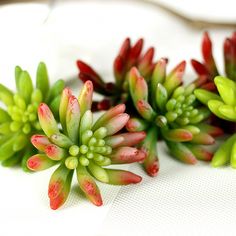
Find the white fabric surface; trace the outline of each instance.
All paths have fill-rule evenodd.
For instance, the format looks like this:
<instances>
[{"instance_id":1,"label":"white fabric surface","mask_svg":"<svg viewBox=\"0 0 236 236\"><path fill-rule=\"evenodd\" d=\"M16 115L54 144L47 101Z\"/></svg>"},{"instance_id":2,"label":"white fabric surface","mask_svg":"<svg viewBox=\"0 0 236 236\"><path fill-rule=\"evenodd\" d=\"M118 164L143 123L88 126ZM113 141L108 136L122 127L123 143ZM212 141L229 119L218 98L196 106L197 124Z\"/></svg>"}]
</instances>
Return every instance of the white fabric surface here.
<instances>
[{"instance_id":1,"label":"white fabric surface","mask_svg":"<svg viewBox=\"0 0 236 236\"><path fill-rule=\"evenodd\" d=\"M75 183L68 200L64 207L56 212L49 209L47 194L47 185L53 169L34 174L25 174L19 169L8 169L0 167L0 184L1 188L0 209L0 235L8 236L15 235L67 235L71 234L84 236L89 235L97 236L124 235L221 235L227 231L227 235L235 235L234 222L236 218L236 172L228 167L217 169L211 168L208 164L200 163L195 166L188 166L176 161L168 155L163 144L158 145L161 168L159 175L155 178L147 177L139 165L128 165L124 167L144 176L142 184L125 187L117 187L100 184L105 206L98 208L87 202L78 190ZM156 58L167 56L171 59L168 67L171 68L181 60L188 60L193 57L200 58L200 43L203 32L188 27L166 13L145 5L126 2L118 3L114 1L79 1L75 2L61 1L55 1L52 12L47 4L17 4L0 8L0 27L1 31L0 48L0 82L14 88L14 66L18 64L30 71L33 77L38 62L42 60L47 63L52 81L61 78L75 78L77 73L75 60L79 58L88 61L108 79L112 76L112 61L123 39L128 36L135 40L140 37L145 37L145 47L152 45L156 47ZM192 16L207 18L215 12L215 18L230 20L235 20L232 9L235 8L235 1L224 1L224 9L217 2L213 12L212 1L198 1L199 6L195 1L173 1L166 1L184 12L191 12ZM222 40L232 32L228 29L210 30L214 42L215 54L222 66ZM193 71L188 64L186 80L193 77ZM75 82L73 89L78 92L79 82Z\"/></svg>"}]
</instances>

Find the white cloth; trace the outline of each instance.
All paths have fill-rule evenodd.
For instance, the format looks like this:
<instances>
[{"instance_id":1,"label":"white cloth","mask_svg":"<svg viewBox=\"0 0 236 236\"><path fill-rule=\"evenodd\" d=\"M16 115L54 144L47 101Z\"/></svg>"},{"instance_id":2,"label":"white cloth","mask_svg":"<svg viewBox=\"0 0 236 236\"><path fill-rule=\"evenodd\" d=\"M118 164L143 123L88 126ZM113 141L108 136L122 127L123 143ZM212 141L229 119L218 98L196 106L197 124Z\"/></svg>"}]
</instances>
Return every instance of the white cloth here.
<instances>
[{"instance_id":1,"label":"white cloth","mask_svg":"<svg viewBox=\"0 0 236 236\"><path fill-rule=\"evenodd\" d=\"M171 158L163 144L158 144L158 148L161 165L160 174L155 178L149 178L137 164L123 167L143 176L143 182L137 185L122 187L99 184L104 200L104 206L97 208L87 201L78 190L75 180L70 196L64 207L57 211L50 210L47 197L47 187L52 169L40 173L26 174L19 169L8 169L0 167L0 184L1 188L0 209L0 235L8 236L15 235L67 235L71 234L84 236L137 235L218 235L223 234L227 229L227 235L235 235L235 229L234 224L236 216L236 172L229 167L214 169L208 164L200 163L195 166L188 166ZM148 5L125 2L107 1L79 1L75 2L61 1L55 1L51 12L47 4L17 4L6 6L0 8L0 27L1 31L0 46L0 82L14 88L14 66L19 65L28 70L34 78L37 63L42 60L47 63L52 82L60 78L75 78L77 73L75 61L79 58L90 63L108 79L112 78L112 64L114 56L124 38L129 36L133 41L140 37L145 37L145 48L153 44L156 48L156 58L170 57L169 70L182 59L200 58L200 43L203 32L191 28L164 12ZM234 1L225 1L223 6L211 1L172 1L167 2L185 12L191 12L192 16L213 17L214 11L219 19L234 20L233 9L235 10ZM214 52L222 68L222 42L225 37L231 34L231 30L210 30L214 44ZM194 79L194 72L188 63L186 80ZM77 94L80 83L78 81L73 88Z\"/></svg>"}]
</instances>

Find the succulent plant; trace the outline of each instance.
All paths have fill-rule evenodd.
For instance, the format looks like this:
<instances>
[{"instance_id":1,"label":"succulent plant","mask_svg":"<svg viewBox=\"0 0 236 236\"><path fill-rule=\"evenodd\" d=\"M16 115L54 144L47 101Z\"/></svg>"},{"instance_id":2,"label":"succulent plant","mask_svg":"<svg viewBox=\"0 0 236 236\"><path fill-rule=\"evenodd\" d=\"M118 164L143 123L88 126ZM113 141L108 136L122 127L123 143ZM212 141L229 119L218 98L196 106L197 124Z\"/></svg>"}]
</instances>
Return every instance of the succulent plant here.
<instances>
[{"instance_id":1,"label":"succulent plant","mask_svg":"<svg viewBox=\"0 0 236 236\"><path fill-rule=\"evenodd\" d=\"M219 95L209 91L202 89L198 89L194 91L195 96L204 104L208 106L212 113L213 113L218 117L223 120L231 121L232 122L236 122L236 83L230 79L221 76L217 76L214 80L216 86L218 91ZM236 169L236 136L234 133L229 139L224 142L216 152L212 160L212 166L217 167L224 165L230 162L231 166Z\"/></svg>"},{"instance_id":2,"label":"succulent plant","mask_svg":"<svg viewBox=\"0 0 236 236\"><path fill-rule=\"evenodd\" d=\"M191 62L193 67L199 76L204 77L206 78L206 82L201 86L202 88L207 90L216 91L216 88L213 80L214 80L215 76L220 75L213 55L212 48L212 43L208 33L206 32L205 31L203 38L202 45L202 49L203 63L200 62L196 60L192 60ZM234 81L236 80L236 32L234 32L231 37L225 39L223 49L224 53L224 57L225 73L228 78Z\"/></svg>"},{"instance_id":3,"label":"succulent plant","mask_svg":"<svg viewBox=\"0 0 236 236\"><path fill-rule=\"evenodd\" d=\"M128 84L127 76L130 69L134 66L138 68L140 72L145 78L149 78L151 76L154 66L153 60L154 52L154 48L150 47L145 53L142 53L143 43L143 39L140 39L132 46L129 38L126 38L122 45L120 50L114 61L113 66L115 81L113 82L105 82L99 74L91 67L84 62L80 60L77 61L77 66L79 70L79 79L84 82L88 80L92 81L94 85L94 91L106 97L100 101L93 101L93 110L107 110L112 106L116 105L120 103L129 103L129 99Z\"/></svg>"},{"instance_id":4,"label":"succulent plant","mask_svg":"<svg viewBox=\"0 0 236 236\"><path fill-rule=\"evenodd\" d=\"M30 144L30 136L36 132L41 132L41 128L37 116L37 109L40 103L44 102L48 103L56 116L58 112L61 90L62 91L64 87L64 81L59 80L50 88L47 69L45 63L39 63L36 76L36 87L34 87L30 76L28 72L23 70L18 65L15 69L15 73L16 93L15 93L0 83L0 99L6 107L0 109L0 160L3 166L12 166L21 163L23 169L28 171L26 164L27 159L34 153L36 152L35 148Z\"/></svg>"},{"instance_id":5,"label":"succulent plant","mask_svg":"<svg viewBox=\"0 0 236 236\"><path fill-rule=\"evenodd\" d=\"M118 133L126 124L129 119L129 115L125 113L125 104L118 105L105 112L94 124L91 109L93 90L93 85L91 81L86 81L80 94L78 99L74 96L69 88L64 88L60 102L59 113L61 129L47 105L42 102L38 109L38 115L40 124L45 134L33 135L31 139L32 143L41 153L31 156L27 163L30 170L37 171L47 169L54 165L60 165L52 175L49 184L48 194L51 208L56 209L64 204L70 191L72 176L75 171L80 188L88 199L94 204L98 206L102 205L102 200L99 189L95 182L94 178L101 182L116 185L125 185L133 183L140 183L141 177L128 171L105 168L112 164L122 164L143 161L145 157L145 153L132 146L137 144L145 138L145 132L134 132Z\"/></svg>"},{"instance_id":6,"label":"succulent plant","mask_svg":"<svg viewBox=\"0 0 236 236\"><path fill-rule=\"evenodd\" d=\"M199 76L198 80L203 80L200 87L203 89L214 92L217 94L218 92L214 82L214 78L218 75L223 75L217 67L213 54L212 49L213 48L211 40L208 33L205 32L203 37L202 46L203 64L195 60L191 61L193 67ZM230 79L234 81L236 80L236 32L234 32L231 37L225 39L223 47L224 57L224 68L226 76ZM236 130L236 124L229 121L222 120L215 116L211 116L211 124L218 126L220 126L224 129L225 133L233 134Z\"/></svg>"},{"instance_id":7,"label":"succulent plant","mask_svg":"<svg viewBox=\"0 0 236 236\"><path fill-rule=\"evenodd\" d=\"M201 145L209 145L214 143L214 136L222 135L222 130L203 122L209 117L210 113L207 107L203 106L197 101L193 93L194 89L200 86L202 81L198 80L186 86L182 86L182 79L185 69L185 60L179 64L166 76L166 60L161 58L157 63L150 78L148 79L142 77L137 68L133 67L129 74L129 88L133 103L139 115L131 118L125 127L130 131L146 131L147 135L145 139L139 147L148 154L144 162L144 167L149 175L154 176L158 173L159 166L156 149L156 143L159 138L165 141L171 154L178 159L186 163L195 164L198 159L207 161L211 160L213 154Z\"/></svg>"}]
</instances>

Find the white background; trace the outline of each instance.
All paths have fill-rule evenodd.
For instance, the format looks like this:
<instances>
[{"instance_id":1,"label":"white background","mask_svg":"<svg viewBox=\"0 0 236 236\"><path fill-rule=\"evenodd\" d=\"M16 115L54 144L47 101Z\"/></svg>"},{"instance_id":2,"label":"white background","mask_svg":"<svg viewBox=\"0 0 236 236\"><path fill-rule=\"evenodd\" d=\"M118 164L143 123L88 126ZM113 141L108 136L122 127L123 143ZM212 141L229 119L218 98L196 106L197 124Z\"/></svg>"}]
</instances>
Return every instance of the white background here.
<instances>
[{"instance_id":1,"label":"white background","mask_svg":"<svg viewBox=\"0 0 236 236\"><path fill-rule=\"evenodd\" d=\"M214 169L205 163L200 163L195 166L187 166L175 160L168 155L164 144L158 144L159 155L161 164L161 170L156 178L147 177L139 165L124 166L129 169L143 176L143 182L139 185L124 187L117 187L100 184L104 202L104 206L98 208L87 202L78 190L75 182L68 200L64 206L57 211L50 210L47 197L47 188L52 169L40 173L32 174L23 173L19 168L9 169L0 167L0 184L1 188L0 207L0 236L17 235L79 235L83 236L138 235L235 235L236 203L236 172L229 167ZM47 63L51 80L76 78L77 70L75 64L76 59L80 58L90 63L109 80L112 76L112 62L123 39L128 36L134 41L140 37L145 37L145 47L154 45L156 49L156 58L167 57L171 59L169 65L169 70L181 60L185 59L189 62L190 58L200 58L200 44L203 30L192 28L165 12L146 4L124 1L108 1L43 1L33 4L14 4L0 7L0 82L14 89L14 65L19 65L29 70L33 78L38 62L42 60ZM166 3L189 17L209 20L236 21L235 11L236 7L235 1L214 1L167 0ZM218 63L222 69L222 45L223 39L231 34L232 29L209 29L210 33L214 42L214 50ZM186 80L194 79L194 73L188 63ZM77 93L80 85L78 81L74 84L73 90Z\"/></svg>"}]
</instances>

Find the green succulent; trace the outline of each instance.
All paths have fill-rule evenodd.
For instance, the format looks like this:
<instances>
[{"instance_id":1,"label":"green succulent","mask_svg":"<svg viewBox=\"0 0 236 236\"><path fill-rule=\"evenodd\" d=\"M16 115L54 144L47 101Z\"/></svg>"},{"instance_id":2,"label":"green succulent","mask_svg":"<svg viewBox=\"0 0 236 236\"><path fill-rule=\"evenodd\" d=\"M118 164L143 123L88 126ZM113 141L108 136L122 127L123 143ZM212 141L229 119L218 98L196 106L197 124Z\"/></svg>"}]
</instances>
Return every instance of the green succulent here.
<instances>
[{"instance_id":1,"label":"green succulent","mask_svg":"<svg viewBox=\"0 0 236 236\"><path fill-rule=\"evenodd\" d=\"M3 105L0 109L0 160L3 166L12 166L21 163L23 169L28 170L26 163L28 158L34 153L37 152L30 142L30 137L36 132L41 132L41 127L38 120L37 113L38 106L42 102L48 103L56 116L58 116L58 111L60 99L60 94L64 87L64 80L59 80L50 88L47 69L45 63L39 63L36 75L36 85L34 88L32 80L28 72L21 69L18 65L15 69L15 77L16 91L15 93L0 83L0 101L2 101Z\"/></svg>"},{"instance_id":2,"label":"green succulent","mask_svg":"<svg viewBox=\"0 0 236 236\"><path fill-rule=\"evenodd\" d=\"M211 112L218 117L222 119L227 121L236 122L236 82L230 79L226 78L222 76L218 76L214 78L214 82L217 88L219 95L216 94L203 89L198 89L194 91L195 96L204 104L208 106ZM234 133L229 139L224 142L216 152L213 157L212 162L212 166L217 167L224 165L228 163L234 168L236 168L236 136Z\"/></svg>"}]
</instances>

